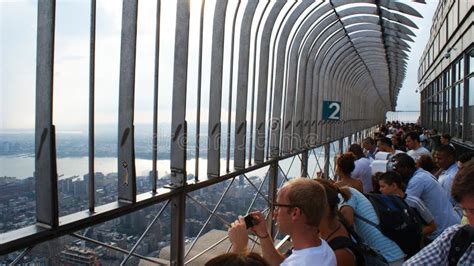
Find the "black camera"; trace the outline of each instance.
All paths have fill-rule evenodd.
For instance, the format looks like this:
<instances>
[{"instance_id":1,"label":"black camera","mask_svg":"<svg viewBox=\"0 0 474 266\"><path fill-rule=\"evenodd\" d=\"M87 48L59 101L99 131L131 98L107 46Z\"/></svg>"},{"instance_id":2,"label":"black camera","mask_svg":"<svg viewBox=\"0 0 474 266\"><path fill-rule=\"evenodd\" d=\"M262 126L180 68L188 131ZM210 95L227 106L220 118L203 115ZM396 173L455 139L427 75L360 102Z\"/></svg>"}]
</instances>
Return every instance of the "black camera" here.
<instances>
[{"instance_id":1,"label":"black camera","mask_svg":"<svg viewBox=\"0 0 474 266\"><path fill-rule=\"evenodd\" d=\"M251 215L252 214L247 214L244 218L246 226L247 229L252 227L256 224L255 221Z\"/></svg>"}]
</instances>

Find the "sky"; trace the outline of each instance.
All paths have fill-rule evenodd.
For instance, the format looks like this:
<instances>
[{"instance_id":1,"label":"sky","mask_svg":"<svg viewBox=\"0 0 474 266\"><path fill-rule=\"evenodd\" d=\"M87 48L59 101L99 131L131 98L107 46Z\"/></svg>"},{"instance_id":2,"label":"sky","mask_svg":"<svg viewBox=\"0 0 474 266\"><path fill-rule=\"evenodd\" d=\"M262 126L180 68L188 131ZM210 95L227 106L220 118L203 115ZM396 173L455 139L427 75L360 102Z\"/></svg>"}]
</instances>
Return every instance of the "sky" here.
<instances>
[{"instance_id":1,"label":"sky","mask_svg":"<svg viewBox=\"0 0 474 266\"><path fill-rule=\"evenodd\" d=\"M30 129L34 128L35 98L37 0L0 0L0 131L19 129ZM88 0L58 0L56 6L54 90L53 96L55 113L53 119L58 130L71 130L79 125L83 126L87 125L88 111L89 23L90 7ZM121 13L121 1L113 0L97 0L96 65L96 113L96 124L117 124ZM135 109L135 123L150 123L152 119L152 106L154 62L154 46L156 27L156 0L139 0L138 26ZM428 39L433 14L439 1L433 0L426 0L426 5L408 2L423 15L423 19L410 17L421 29L414 31L417 35L409 57L407 75L398 98L397 110L419 110L419 94L415 92L417 88L417 71L420 57ZM159 114L161 121L171 121L171 111L172 67L173 56L172 49L174 45L175 0L165 0L162 6L161 34ZM186 116L191 118L197 116L195 107L198 54L197 45L190 46L188 74L188 97L189 107ZM199 1L191 0L190 41L199 40ZM210 58L210 37L204 35L203 72L210 67L205 58ZM212 9L205 8L204 31L209 33L211 28ZM203 90L201 116L206 121L209 93ZM216 0L206 0L206 7L213 7ZM202 84L209 84L209 75L203 75ZM236 8L236 1L230 0L228 9ZM222 116L227 119L226 107L224 102ZM228 92L223 91L223 99L228 99ZM263 4L259 4L256 12L263 10ZM230 75L224 69L224 81ZM228 47L224 52L230 54Z\"/></svg>"}]
</instances>

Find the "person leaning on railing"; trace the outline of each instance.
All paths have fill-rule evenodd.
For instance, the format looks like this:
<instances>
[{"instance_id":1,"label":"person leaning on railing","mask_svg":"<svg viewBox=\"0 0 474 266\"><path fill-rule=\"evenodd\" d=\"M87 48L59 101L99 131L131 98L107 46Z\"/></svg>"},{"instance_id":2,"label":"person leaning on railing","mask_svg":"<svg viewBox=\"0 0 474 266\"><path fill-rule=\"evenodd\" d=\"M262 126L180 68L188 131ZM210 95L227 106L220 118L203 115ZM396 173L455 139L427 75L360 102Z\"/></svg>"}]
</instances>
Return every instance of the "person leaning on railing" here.
<instances>
[{"instance_id":1,"label":"person leaning on railing","mask_svg":"<svg viewBox=\"0 0 474 266\"><path fill-rule=\"evenodd\" d=\"M264 215L260 211L250 213L254 221L254 226L250 228L259 238L263 256L271 265L296 265L300 266L309 265L326 265L336 266L336 259L334 253L326 242L319 237L319 229L320 223L326 212L328 206L324 188L319 184L309 179L301 178L297 178L289 181L277 192L277 202L273 203L273 217L281 233L290 235L293 246L293 251L291 255L286 257L275 248L273 239L268 232ZM245 230L245 224L244 217L231 224L229 231L229 237L234 247L234 252L243 252L247 249L248 237L247 230Z\"/></svg>"}]
</instances>

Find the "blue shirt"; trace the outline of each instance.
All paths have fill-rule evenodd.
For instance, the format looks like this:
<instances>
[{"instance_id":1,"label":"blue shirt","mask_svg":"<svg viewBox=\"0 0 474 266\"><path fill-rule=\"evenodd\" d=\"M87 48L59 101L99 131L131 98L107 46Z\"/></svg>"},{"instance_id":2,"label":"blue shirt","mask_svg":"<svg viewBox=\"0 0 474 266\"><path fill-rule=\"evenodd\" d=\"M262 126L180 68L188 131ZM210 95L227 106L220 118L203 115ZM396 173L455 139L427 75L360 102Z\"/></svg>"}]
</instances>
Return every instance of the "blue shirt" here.
<instances>
[{"instance_id":1,"label":"blue shirt","mask_svg":"<svg viewBox=\"0 0 474 266\"><path fill-rule=\"evenodd\" d=\"M438 237L430 244L422 249L422 250L413 256L402 265L448 265L448 259L449 251L451 247L451 241L456 232L463 226L461 225L455 225L448 228ZM457 265L469 265L469 266L474 264L474 243L472 243L458 261Z\"/></svg>"},{"instance_id":2,"label":"blue shirt","mask_svg":"<svg viewBox=\"0 0 474 266\"><path fill-rule=\"evenodd\" d=\"M447 196L444 190L432 174L422 169L417 169L408 183L406 191L406 194L420 198L425 204L432 214L437 226L436 230L431 234L427 236L428 239L433 240L443 232L447 228L452 225L460 223L460 217L455 212L452 205Z\"/></svg>"},{"instance_id":3,"label":"blue shirt","mask_svg":"<svg viewBox=\"0 0 474 266\"><path fill-rule=\"evenodd\" d=\"M355 217L354 221L355 229L358 234L364 242L366 244L383 256L388 262L393 262L404 258L405 256L404 252L399 247L396 243L381 233L381 231L369 224ZM340 208L344 206L350 206L356 214L365 218L373 222L378 225L380 222L375 210L369 200L361 193L355 189L349 188L352 195L349 200L340 204Z\"/></svg>"},{"instance_id":4,"label":"blue shirt","mask_svg":"<svg viewBox=\"0 0 474 266\"><path fill-rule=\"evenodd\" d=\"M441 186L442 186L446 193L453 206L457 204L456 203L453 199L451 195L451 190L452 184L454 177L458 171L458 167L456 163L454 163L446 170L442 171L438 179L439 182Z\"/></svg>"},{"instance_id":5,"label":"blue shirt","mask_svg":"<svg viewBox=\"0 0 474 266\"><path fill-rule=\"evenodd\" d=\"M404 201L408 204L407 205L414 209L421 219L423 224L426 225L434 221L434 217L433 216L422 200L417 197L408 195L405 195Z\"/></svg>"}]
</instances>

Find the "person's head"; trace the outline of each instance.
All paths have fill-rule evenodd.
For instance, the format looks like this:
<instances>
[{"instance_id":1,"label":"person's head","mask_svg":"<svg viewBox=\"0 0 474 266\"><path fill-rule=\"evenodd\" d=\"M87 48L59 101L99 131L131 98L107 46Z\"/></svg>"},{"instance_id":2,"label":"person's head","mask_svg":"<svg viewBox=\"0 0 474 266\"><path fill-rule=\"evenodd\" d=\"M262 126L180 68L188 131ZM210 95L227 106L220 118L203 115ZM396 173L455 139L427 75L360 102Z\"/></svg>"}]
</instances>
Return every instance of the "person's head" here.
<instances>
[{"instance_id":1,"label":"person's head","mask_svg":"<svg viewBox=\"0 0 474 266\"><path fill-rule=\"evenodd\" d=\"M208 261L205 265L208 266L218 266L222 265L235 266L269 266L270 264L266 262L260 254L253 252L244 254L238 253L228 253L220 255Z\"/></svg>"},{"instance_id":2,"label":"person's head","mask_svg":"<svg viewBox=\"0 0 474 266\"><path fill-rule=\"evenodd\" d=\"M365 157L363 151L362 147L358 144L351 144L348 150L348 151L353 153L356 157L356 159L361 159L359 158Z\"/></svg>"},{"instance_id":3,"label":"person's head","mask_svg":"<svg viewBox=\"0 0 474 266\"><path fill-rule=\"evenodd\" d=\"M392 145L396 146L400 146L401 144L401 140L400 136L399 136L395 134L396 135L392 135L391 138Z\"/></svg>"},{"instance_id":4,"label":"person's head","mask_svg":"<svg viewBox=\"0 0 474 266\"><path fill-rule=\"evenodd\" d=\"M328 204L328 208L329 210L328 214L330 218L333 218L337 216L338 206L338 205L340 201L338 195L338 188L332 183L327 180L323 179L314 179L314 181L318 183L324 187Z\"/></svg>"},{"instance_id":5,"label":"person's head","mask_svg":"<svg viewBox=\"0 0 474 266\"><path fill-rule=\"evenodd\" d=\"M404 191L404 186L401 175L398 173L394 171L389 171L382 174L378 177L378 181L380 188L380 192L385 195L392 195L396 194L401 191Z\"/></svg>"},{"instance_id":6,"label":"person's head","mask_svg":"<svg viewBox=\"0 0 474 266\"><path fill-rule=\"evenodd\" d=\"M400 153L396 155L393 158L395 165L395 171L401 175L404 183L407 184L409 179L411 178L416 170L416 167L414 159L410 156L404 153Z\"/></svg>"},{"instance_id":7,"label":"person's head","mask_svg":"<svg viewBox=\"0 0 474 266\"><path fill-rule=\"evenodd\" d=\"M337 157L336 164L336 171L339 175L344 174L342 175L350 176L351 172L355 169L355 156L352 152L348 152L342 154Z\"/></svg>"},{"instance_id":8,"label":"person's head","mask_svg":"<svg viewBox=\"0 0 474 266\"><path fill-rule=\"evenodd\" d=\"M407 148L411 150L416 149L420 147L420 138L418 133L412 131L412 132L407 133L405 137L405 143Z\"/></svg>"},{"instance_id":9,"label":"person's head","mask_svg":"<svg viewBox=\"0 0 474 266\"><path fill-rule=\"evenodd\" d=\"M387 137L382 137L384 138L379 138L377 142L377 147L379 151L386 152L391 152L393 151L391 139Z\"/></svg>"},{"instance_id":10,"label":"person's head","mask_svg":"<svg viewBox=\"0 0 474 266\"><path fill-rule=\"evenodd\" d=\"M431 173L436 169L436 166L431 156L426 154L422 154L424 155L421 155L417 158L415 163L417 168L421 168Z\"/></svg>"},{"instance_id":11,"label":"person's head","mask_svg":"<svg viewBox=\"0 0 474 266\"><path fill-rule=\"evenodd\" d=\"M458 164L459 169L462 169L467 162L469 162L473 157L474 159L474 152L467 152L460 155L459 155L457 164Z\"/></svg>"},{"instance_id":12,"label":"person's head","mask_svg":"<svg viewBox=\"0 0 474 266\"><path fill-rule=\"evenodd\" d=\"M437 166L442 169L447 169L456 161L455 156L455 151L453 147L449 145L444 145L437 147L435 151L434 159Z\"/></svg>"},{"instance_id":13,"label":"person's head","mask_svg":"<svg viewBox=\"0 0 474 266\"><path fill-rule=\"evenodd\" d=\"M368 137L363 140L363 142L362 147L367 150L371 150L372 148L375 144L375 142L373 138L372 137Z\"/></svg>"},{"instance_id":14,"label":"person's head","mask_svg":"<svg viewBox=\"0 0 474 266\"><path fill-rule=\"evenodd\" d=\"M306 178L296 178L287 182L277 193L277 201L274 207L274 219L283 233L290 234L294 230L303 225L314 227L318 227L327 209L327 201L324 189L321 185L314 181Z\"/></svg>"},{"instance_id":15,"label":"person's head","mask_svg":"<svg viewBox=\"0 0 474 266\"><path fill-rule=\"evenodd\" d=\"M474 226L474 162L470 161L471 162L466 163L462 169L458 171L456 175L453 180L451 191L451 194L454 200L459 203L465 215L468 219L471 226Z\"/></svg>"},{"instance_id":16,"label":"person's head","mask_svg":"<svg viewBox=\"0 0 474 266\"><path fill-rule=\"evenodd\" d=\"M449 144L451 140L451 136L449 134L445 133L446 134L442 134L440 140L441 144L443 145L447 145Z\"/></svg>"}]
</instances>

